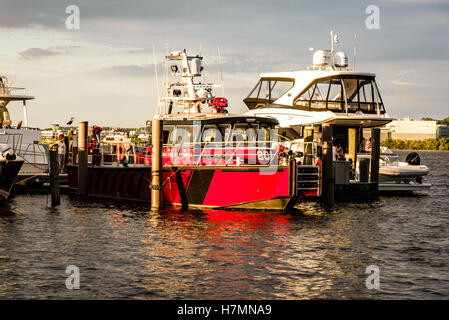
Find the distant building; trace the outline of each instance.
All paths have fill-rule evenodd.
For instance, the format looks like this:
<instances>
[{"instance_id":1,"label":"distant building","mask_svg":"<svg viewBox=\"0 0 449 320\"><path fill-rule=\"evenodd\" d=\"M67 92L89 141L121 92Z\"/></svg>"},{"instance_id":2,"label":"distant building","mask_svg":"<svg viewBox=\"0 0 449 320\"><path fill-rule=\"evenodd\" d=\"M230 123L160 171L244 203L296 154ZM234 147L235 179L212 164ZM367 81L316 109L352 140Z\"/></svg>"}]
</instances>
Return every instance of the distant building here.
<instances>
[{"instance_id":1,"label":"distant building","mask_svg":"<svg viewBox=\"0 0 449 320\"><path fill-rule=\"evenodd\" d=\"M434 139L444 137L444 135L449 136L449 131L446 131L445 126L439 126L436 121L413 120L413 119L406 118L406 119L395 120L385 126L382 130L381 139L383 140L388 138L392 139L411 140L415 140Z\"/></svg>"},{"instance_id":2,"label":"distant building","mask_svg":"<svg viewBox=\"0 0 449 320\"><path fill-rule=\"evenodd\" d=\"M51 124L52 128L48 130L42 130L41 132L41 136L44 141L58 140L58 137L60 133L63 133L60 128L59 124Z\"/></svg>"}]
</instances>

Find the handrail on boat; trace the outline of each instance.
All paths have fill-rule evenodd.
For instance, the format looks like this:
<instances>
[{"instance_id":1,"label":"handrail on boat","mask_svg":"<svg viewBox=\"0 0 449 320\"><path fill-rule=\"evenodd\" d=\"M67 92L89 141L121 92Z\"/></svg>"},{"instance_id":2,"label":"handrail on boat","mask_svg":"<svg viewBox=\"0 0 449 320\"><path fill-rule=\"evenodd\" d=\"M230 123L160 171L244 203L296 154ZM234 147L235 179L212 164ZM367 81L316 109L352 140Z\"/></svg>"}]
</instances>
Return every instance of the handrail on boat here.
<instances>
[{"instance_id":1,"label":"handrail on boat","mask_svg":"<svg viewBox=\"0 0 449 320\"><path fill-rule=\"evenodd\" d=\"M279 155L279 149L280 145L278 141L256 141L252 142L234 141L226 142L194 142L171 144L163 144L163 161L164 165L182 165L205 166L209 165L232 166L259 164L265 164L270 165ZM123 142L121 141L116 141L112 142L101 142L98 149L101 159L99 164L120 166L120 157L125 155L117 152ZM151 166L151 161L152 147L147 145L138 145L132 144L132 150L128 155L133 160L131 165L142 166ZM73 164L73 152L71 149L69 153Z\"/></svg>"}]
</instances>

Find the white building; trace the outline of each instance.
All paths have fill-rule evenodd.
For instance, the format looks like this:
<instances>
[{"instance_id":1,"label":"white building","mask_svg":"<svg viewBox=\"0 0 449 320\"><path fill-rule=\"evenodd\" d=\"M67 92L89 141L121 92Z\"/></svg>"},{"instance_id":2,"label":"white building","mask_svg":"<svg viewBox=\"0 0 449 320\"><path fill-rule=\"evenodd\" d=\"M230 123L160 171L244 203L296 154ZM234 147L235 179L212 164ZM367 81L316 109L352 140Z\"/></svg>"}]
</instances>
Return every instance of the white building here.
<instances>
[{"instance_id":1,"label":"white building","mask_svg":"<svg viewBox=\"0 0 449 320\"><path fill-rule=\"evenodd\" d=\"M409 140L422 140L432 138L434 139L437 138L437 125L436 121L415 120L408 118L405 119L395 120L385 126L382 130L384 134L383 137L388 138L394 139Z\"/></svg>"}]
</instances>

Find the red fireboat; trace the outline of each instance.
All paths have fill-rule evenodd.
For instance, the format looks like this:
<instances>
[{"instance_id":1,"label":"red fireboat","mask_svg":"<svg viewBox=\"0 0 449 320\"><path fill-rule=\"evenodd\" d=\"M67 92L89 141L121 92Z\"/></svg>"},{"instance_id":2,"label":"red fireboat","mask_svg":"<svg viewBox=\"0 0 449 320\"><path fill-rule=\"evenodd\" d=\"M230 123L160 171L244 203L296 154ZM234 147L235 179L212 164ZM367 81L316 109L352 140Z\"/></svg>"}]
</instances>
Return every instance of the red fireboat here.
<instances>
[{"instance_id":1,"label":"red fireboat","mask_svg":"<svg viewBox=\"0 0 449 320\"><path fill-rule=\"evenodd\" d=\"M164 205L180 206L184 208L217 209L282 210L293 204L297 194L297 165L291 153L280 145L276 127L278 123L274 118L231 114L227 112L228 103L225 98L213 96L212 89L218 85L195 83L193 78L201 75L203 58L199 56L187 56L186 50L172 52L167 58L173 77L180 77L182 80L167 84L166 96L161 98L155 118L162 120L162 174L160 187ZM152 145L134 146L130 140L114 144L98 143L98 128L94 134L96 143L89 151L89 159L87 189L89 196L102 197L150 202L151 189L156 187L151 182ZM78 186L77 146L73 150L72 163L67 166L69 187L76 191ZM148 132L151 132L151 121L147 121Z\"/></svg>"}]
</instances>

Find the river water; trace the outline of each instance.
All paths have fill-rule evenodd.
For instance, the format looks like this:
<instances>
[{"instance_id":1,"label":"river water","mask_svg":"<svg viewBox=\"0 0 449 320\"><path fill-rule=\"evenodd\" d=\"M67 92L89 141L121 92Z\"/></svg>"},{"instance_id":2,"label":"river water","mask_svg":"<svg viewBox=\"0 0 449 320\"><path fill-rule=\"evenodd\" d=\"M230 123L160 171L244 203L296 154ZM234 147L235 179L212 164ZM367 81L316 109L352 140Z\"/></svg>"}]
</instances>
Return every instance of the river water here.
<instances>
[{"instance_id":1,"label":"river water","mask_svg":"<svg viewBox=\"0 0 449 320\"><path fill-rule=\"evenodd\" d=\"M422 163L430 167L431 171L425 181L433 184L432 190L412 196L383 196L377 201L369 203L341 203L332 211L327 211L319 204L310 202L298 204L293 211L282 213L225 212L207 211L180 212L174 209L167 209L159 214L149 213L149 207L103 201L81 201L75 197L62 196L61 205L56 208L47 207L49 200L46 195L18 195L5 207L0 209L0 299L95 299L363 299L448 299L449 292L449 152L420 152ZM70 265L78 266L80 274L80 290L66 289L66 268ZM368 276L365 269L372 264L379 268L379 289L368 289L365 282Z\"/></svg>"}]
</instances>

